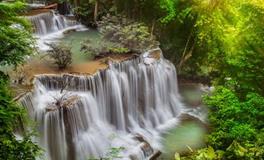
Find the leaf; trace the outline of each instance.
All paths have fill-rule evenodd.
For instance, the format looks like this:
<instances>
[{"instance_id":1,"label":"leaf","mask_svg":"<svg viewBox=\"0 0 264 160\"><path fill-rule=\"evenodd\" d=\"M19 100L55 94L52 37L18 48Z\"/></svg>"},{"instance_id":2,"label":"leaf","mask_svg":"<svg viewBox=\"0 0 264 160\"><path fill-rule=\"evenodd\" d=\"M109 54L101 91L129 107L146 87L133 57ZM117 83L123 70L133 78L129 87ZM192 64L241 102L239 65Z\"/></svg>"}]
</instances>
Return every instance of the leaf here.
<instances>
[{"instance_id":1,"label":"leaf","mask_svg":"<svg viewBox=\"0 0 264 160\"><path fill-rule=\"evenodd\" d=\"M216 157L216 155L214 149L210 146L209 146L207 151L207 155L209 159L215 159Z\"/></svg>"},{"instance_id":2,"label":"leaf","mask_svg":"<svg viewBox=\"0 0 264 160\"><path fill-rule=\"evenodd\" d=\"M181 160L180 155L177 151L174 156L175 160Z\"/></svg>"}]
</instances>

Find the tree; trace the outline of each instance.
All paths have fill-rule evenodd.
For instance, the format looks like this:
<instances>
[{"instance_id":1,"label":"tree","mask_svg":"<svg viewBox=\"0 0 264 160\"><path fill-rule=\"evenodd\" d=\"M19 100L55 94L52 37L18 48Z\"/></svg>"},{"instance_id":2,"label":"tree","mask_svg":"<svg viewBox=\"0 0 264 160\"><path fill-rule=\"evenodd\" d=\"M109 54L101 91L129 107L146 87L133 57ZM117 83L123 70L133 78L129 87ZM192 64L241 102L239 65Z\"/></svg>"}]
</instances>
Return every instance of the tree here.
<instances>
[{"instance_id":1,"label":"tree","mask_svg":"<svg viewBox=\"0 0 264 160\"><path fill-rule=\"evenodd\" d=\"M33 160L37 156L40 154L40 149L37 145L32 142L30 138L30 134L26 131L24 132L22 140L18 140L16 136L14 134L14 129L15 127L19 127L18 125L22 123L19 120L19 119L23 121L24 124L26 122L26 113L24 109L15 102L13 100L11 95L10 90L7 86L8 86L8 82L2 78L0 80L0 127L1 125L0 132L0 155L1 159L28 159Z\"/></svg>"},{"instance_id":2,"label":"tree","mask_svg":"<svg viewBox=\"0 0 264 160\"><path fill-rule=\"evenodd\" d=\"M40 152L40 148L35 144L31 141L30 136L31 137L27 130L24 130L23 137L19 140L14 134L14 128L17 127L21 119L25 124L26 120L26 114L25 110L14 101L11 95L10 89L8 86L8 76L0 72L0 138L0 155L1 159L6 159L10 160L17 159L24 159L33 160ZM8 3L0 2L0 65L16 65L23 62L25 56L32 54L32 47L33 43L32 38L29 31L28 23L23 19L17 16L17 12L24 8L24 4L20 2Z\"/></svg>"},{"instance_id":3,"label":"tree","mask_svg":"<svg viewBox=\"0 0 264 160\"><path fill-rule=\"evenodd\" d=\"M32 51L34 45L34 42L32 36L30 32L30 26L28 22L24 19L18 16L18 13L23 11L24 7L24 4L18 1L14 3L10 3L0 2L0 41L1 39L0 48L0 65L16 65L24 61L25 56L29 55L33 52Z\"/></svg>"},{"instance_id":4,"label":"tree","mask_svg":"<svg viewBox=\"0 0 264 160\"><path fill-rule=\"evenodd\" d=\"M74 13L78 20L82 22L82 23L92 27L97 27L97 21L104 15L108 13L113 12L113 5L112 0L89 0L85 1L80 1L80 4L74 8Z\"/></svg>"},{"instance_id":5,"label":"tree","mask_svg":"<svg viewBox=\"0 0 264 160\"><path fill-rule=\"evenodd\" d=\"M49 56L53 59L55 65L56 64L60 70L67 68L72 62L72 55L71 48L70 48L66 46L61 44L57 45L59 44L48 44L48 46L52 49L48 51Z\"/></svg>"},{"instance_id":6,"label":"tree","mask_svg":"<svg viewBox=\"0 0 264 160\"><path fill-rule=\"evenodd\" d=\"M103 36L103 38L120 46L119 48L125 48L127 51L137 53L141 53L150 49L156 48L160 45L158 41L156 41L155 37L150 34L149 29L144 23L140 23L132 21L126 18L119 15L116 16L109 16L103 17L99 24L100 32Z\"/></svg>"},{"instance_id":7,"label":"tree","mask_svg":"<svg viewBox=\"0 0 264 160\"><path fill-rule=\"evenodd\" d=\"M208 73L213 78L216 88L212 95L205 97L205 101L210 110L209 115L209 119L212 131L207 137L207 148L199 150L186 159L263 159L264 153L264 142L263 138L264 132L263 128L264 108L264 90L263 86L264 78L264 52L263 48L264 42L263 18L264 14L264 8L263 1L253 0L254 1L243 0L239 1L235 0L193 0L192 13L196 17L194 31L197 44L195 53L188 63L192 64Z\"/></svg>"},{"instance_id":8,"label":"tree","mask_svg":"<svg viewBox=\"0 0 264 160\"><path fill-rule=\"evenodd\" d=\"M254 93L248 93L245 99L241 100L236 94L235 92L223 86L218 86L211 96L206 96L205 101L209 108L210 112L209 116L210 124L212 129L210 134L206 138L207 143L208 147L199 150L194 152L189 156L180 159L187 160L200 160L209 159L213 160L217 159L243 159L247 160L256 159L262 159L264 155L264 132L263 128L264 124L263 122L264 116L263 117L264 109L264 98L258 94Z\"/></svg>"},{"instance_id":9,"label":"tree","mask_svg":"<svg viewBox=\"0 0 264 160\"><path fill-rule=\"evenodd\" d=\"M263 29L264 23L263 19L264 15L264 9L263 4L258 1L249 1L225 0L219 1L215 0L207 1L196 0L193 7L193 11L197 16L195 27L196 37L197 43L196 54L193 55L193 60L189 62L193 64L195 60L200 66L199 67L204 67L209 74L215 79L215 84L226 85L235 89L236 93L240 93L243 98L248 92L256 92L264 96L264 91L262 86L264 81L264 52L263 48L264 42L264 31Z\"/></svg>"},{"instance_id":10,"label":"tree","mask_svg":"<svg viewBox=\"0 0 264 160\"><path fill-rule=\"evenodd\" d=\"M195 50L195 38L194 29L195 19L191 13L192 9L192 1L168 0L136 0L138 1L130 0L115 0L118 12L124 14L124 13L130 18L139 21L144 21L151 30L151 34L156 36L158 41L162 44L160 46L163 51L165 57L175 63L179 71L190 58Z\"/></svg>"}]
</instances>

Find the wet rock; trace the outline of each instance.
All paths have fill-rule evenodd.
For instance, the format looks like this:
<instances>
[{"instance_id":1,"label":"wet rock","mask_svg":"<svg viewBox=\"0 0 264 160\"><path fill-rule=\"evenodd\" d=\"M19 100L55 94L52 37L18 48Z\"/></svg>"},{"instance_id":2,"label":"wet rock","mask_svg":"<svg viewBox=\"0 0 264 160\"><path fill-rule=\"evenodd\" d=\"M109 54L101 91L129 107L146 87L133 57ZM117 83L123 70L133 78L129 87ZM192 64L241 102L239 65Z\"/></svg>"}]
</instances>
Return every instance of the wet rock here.
<instances>
[{"instance_id":1,"label":"wet rock","mask_svg":"<svg viewBox=\"0 0 264 160\"><path fill-rule=\"evenodd\" d=\"M160 60L162 55L162 53L161 49L157 48L158 49L154 49L149 51L144 54L143 55L143 60L144 64L148 65L152 64L158 60Z\"/></svg>"},{"instance_id":2,"label":"wet rock","mask_svg":"<svg viewBox=\"0 0 264 160\"><path fill-rule=\"evenodd\" d=\"M193 116L185 113L183 114L181 114L179 118L182 123L189 122L194 122L198 124L204 128L208 128L208 124L207 124L199 119L199 118Z\"/></svg>"},{"instance_id":3,"label":"wet rock","mask_svg":"<svg viewBox=\"0 0 264 160\"><path fill-rule=\"evenodd\" d=\"M158 157L163 153L161 151L157 151L148 159L150 160L154 160L158 159Z\"/></svg>"},{"instance_id":4,"label":"wet rock","mask_svg":"<svg viewBox=\"0 0 264 160\"><path fill-rule=\"evenodd\" d=\"M154 160L158 158L161 154L161 151L155 151L152 147L142 135L138 134L136 134L134 138L140 142L141 142L140 147L143 152L145 157L150 157L149 160Z\"/></svg>"},{"instance_id":5,"label":"wet rock","mask_svg":"<svg viewBox=\"0 0 264 160\"><path fill-rule=\"evenodd\" d=\"M76 29L69 29L65 31L64 30L63 34L68 34L74 32L76 32Z\"/></svg>"},{"instance_id":6,"label":"wet rock","mask_svg":"<svg viewBox=\"0 0 264 160\"><path fill-rule=\"evenodd\" d=\"M145 157L148 157L152 155L154 151L153 149L148 142L145 142L141 143L140 147L143 152Z\"/></svg>"},{"instance_id":7,"label":"wet rock","mask_svg":"<svg viewBox=\"0 0 264 160\"><path fill-rule=\"evenodd\" d=\"M65 108L65 109L73 107L77 102L78 104L78 101L80 97L75 95L69 95L69 96L65 94L64 94L59 97L58 98L54 97L54 102L48 105L48 107L46 107L46 112L49 112L56 111L61 108Z\"/></svg>"},{"instance_id":8,"label":"wet rock","mask_svg":"<svg viewBox=\"0 0 264 160\"><path fill-rule=\"evenodd\" d=\"M137 156L135 155L131 155L129 156L130 160L138 160Z\"/></svg>"}]
</instances>

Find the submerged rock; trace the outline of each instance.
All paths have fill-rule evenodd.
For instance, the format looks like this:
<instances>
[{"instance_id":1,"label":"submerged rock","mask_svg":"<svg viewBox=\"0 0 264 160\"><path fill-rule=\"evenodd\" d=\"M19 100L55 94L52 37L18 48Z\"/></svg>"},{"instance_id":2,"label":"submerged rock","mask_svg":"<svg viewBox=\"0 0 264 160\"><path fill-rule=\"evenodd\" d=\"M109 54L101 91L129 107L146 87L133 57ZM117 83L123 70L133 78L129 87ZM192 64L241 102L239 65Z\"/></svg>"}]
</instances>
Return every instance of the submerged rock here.
<instances>
[{"instance_id":1,"label":"submerged rock","mask_svg":"<svg viewBox=\"0 0 264 160\"><path fill-rule=\"evenodd\" d=\"M162 53L161 49L159 48L155 49L149 51L145 53L144 53L142 57L143 57L143 62L147 65L149 65L161 59Z\"/></svg>"},{"instance_id":2,"label":"submerged rock","mask_svg":"<svg viewBox=\"0 0 264 160\"><path fill-rule=\"evenodd\" d=\"M60 109L65 109L73 107L77 102L78 104L78 99L79 101L80 97L76 95L67 95L67 93L65 93L63 94L58 97L52 97L54 98L54 102L53 102L49 104L48 105L46 109L47 112L56 111Z\"/></svg>"},{"instance_id":3,"label":"submerged rock","mask_svg":"<svg viewBox=\"0 0 264 160\"><path fill-rule=\"evenodd\" d=\"M63 34L67 34L78 31L74 28L71 29L69 29L63 32Z\"/></svg>"}]
</instances>

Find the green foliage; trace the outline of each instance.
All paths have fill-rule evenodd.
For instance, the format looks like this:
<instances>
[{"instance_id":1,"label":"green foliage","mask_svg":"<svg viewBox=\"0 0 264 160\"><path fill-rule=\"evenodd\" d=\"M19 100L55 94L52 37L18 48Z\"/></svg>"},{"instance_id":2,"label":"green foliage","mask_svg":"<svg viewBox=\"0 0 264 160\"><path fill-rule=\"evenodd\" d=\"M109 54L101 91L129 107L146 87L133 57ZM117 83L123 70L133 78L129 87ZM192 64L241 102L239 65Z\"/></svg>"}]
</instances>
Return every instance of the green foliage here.
<instances>
[{"instance_id":1,"label":"green foliage","mask_svg":"<svg viewBox=\"0 0 264 160\"><path fill-rule=\"evenodd\" d=\"M173 0L160 0L160 9L164 10L168 13L167 14L165 17L161 18L161 23L168 23L173 20L176 16L177 15L176 10L175 8L176 4L177 1Z\"/></svg>"},{"instance_id":2,"label":"green foliage","mask_svg":"<svg viewBox=\"0 0 264 160\"><path fill-rule=\"evenodd\" d=\"M111 150L107 153L107 157L109 158L105 158L110 160L115 159L122 159L121 155L120 157L120 152L124 150L126 148L122 147L119 147L115 148L111 148Z\"/></svg>"},{"instance_id":3,"label":"green foliage","mask_svg":"<svg viewBox=\"0 0 264 160\"><path fill-rule=\"evenodd\" d=\"M206 160L223 159L223 152L219 151L215 151L210 145L209 147L202 149L199 150L194 153L193 154L193 155L185 157L180 158L179 160Z\"/></svg>"},{"instance_id":4,"label":"green foliage","mask_svg":"<svg viewBox=\"0 0 264 160\"><path fill-rule=\"evenodd\" d=\"M117 9L118 13L124 14L130 18L138 21L143 22L150 28L152 33L156 36L161 45L160 46L163 51L166 58L173 62L177 65L178 69L181 68L180 63L184 64L191 56L194 50L195 40L194 42L195 36L193 30L195 21L194 14L191 14L192 10L192 0L188 1L176 0L140 0L135 2L134 0L116 0L115 3L117 5ZM190 67L188 69L195 73L196 68Z\"/></svg>"},{"instance_id":5,"label":"green foliage","mask_svg":"<svg viewBox=\"0 0 264 160\"><path fill-rule=\"evenodd\" d=\"M88 0L87 2L83 3L79 6L74 8L73 10L75 17L76 15L77 20L81 21L82 23L91 26L89 25L94 25L92 24L93 20L93 6L91 5L90 4Z\"/></svg>"},{"instance_id":6,"label":"green foliage","mask_svg":"<svg viewBox=\"0 0 264 160\"><path fill-rule=\"evenodd\" d=\"M86 40L82 42L81 51L84 51L86 54L91 55L93 56L91 57L93 57L99 54L100 53L107 52L107 47L105 47L105 43L102 43L102 41L100 47L98 47L92 44L91 40Z\"/></svg>"},{"instance_id":7,"label":"green foliage","mask_svg":"<svg viewBox=\"0 0 264 160\"><path fill-rule=\"evenodd\" d=\"M187 1L155 0L141 0L137 1L129 0L116 0L115 3L118 13L123 13L128 17L137 21L146 23L146 27L151 28L151 32L157 36L166 57L175 63L182 73L210 76L217 88L213 95L205 98L205 102L210 106L209 119L212 131L207 137L207 141L208 147L197 151L185 159L262 159L264 156L263 122L264 110L264 90L262 84L264 81L264 32L263 28L264 24L264 4L262 0L193 0ZM102 28L105 37L127 49L134 48L141 45L132 45L126 42L137 40L140 38L131 38L129 34L136 35L138 26L130 23L122 24L125 19L121 19L117 17L115 20L108 18Z\"/></svg>"},{"instance_id":8,"label":"green foliage","mask_svg":"<svg viewBox=\"0 0 264 160\"><path fill-rule=\"evenodd\" d=\"M191 14L190 18L196 17L194 29L195 39L197 47L188 64L191 68L199 68L205 73L210 75L214 80L214 84L218 86L212 96L205 97L205 101L210 110L209 115L209 119L212 129L211 133L207 136L207 143L209 147L199 150L194 153L185 159L243 159L247 160L260 159L264 158L264 141L263 137L264 131L264 125L263 121L264 117L264 91L262 85L264 78L264 53L263 48L264 36L263 23L264 7L262 1L232 0L194 0L192 4Z\"/></svg>"},{"instance_id":9,"label":"green foliage","mask_svg":"<svg viewBox=\"0 0 264 160\"><path fill-rule=\"evenodd\" d=\"M31 54L32 52L33 41L32 37L30 33L30 26L26 20L20 17L18 17L18 13L24 10L24 4L18 1L17 2L11 3L0 2L0 37L1 41L0 46L0 65L16 65L20 63L24 60L24 57Z\"/></svg>"},{"instance_id":10,"label":"green foliage","mask_svg":"<svg viewBox=\"0 0 264 160\"><path fill-rule=\"evenodd\" d=\"M106 40L101 40L100 42L100 46L97 46L93 44L90 40L85 40L82 44L81 51L83 51L88 55L92 55L92 57L103 56L107 55L108 54L124 54L129 52L129 49L122 47L120 44L116 43L111 43Z\"/></svg>"},{"instance_id":11,"label":"green foliage","mask_svg":"<svg viewBox=\"0 0 264 160\"><path fill-rule=\"evenodd\" d=\"M124 150L126 148L122 147L113 147L111 148L110 148L105 157L101 158L99 159L101 160L112 160L121 159L124 157L120 156L120 152ZM94 158L90 158L87 160L100 160L95 158Z\"/></svg>"},{"instance_id":12,"label":"green foliage","mask_svg":"<svg viewBox=\"0 0 264 160\"><path fill-rule=\"evenodd\" d=\"M95 56L106 55L110 53L114 54L135 53L141 53L147 50L159 47L159 42L155 40L155 37L149 33L148 27L141 23L135 22L125 17L117 16L113 16L107 15L109 16L102 17L102 20L98 22L99 30L102 36L102 40L100 42L101 46L96 46L89 40L84 41L82 44L82 50L91 55Z\"/></svg>"},{"instance_id":13,"label":"green foliage","mask_svg":"<svg viewBox=\"0 0 264 160\"><path fill-rule=\"evenodd\" d=\"M248 141L255 140L255 137L259 130L260 130L264 127L264 123L262 122L264 118L263 111L264 113L264 97L261 96L255 93L248 93L246 97L245 101L241 101L232 91L226 88L221 87L217 88L213 96L207 97L206 96L205 101L210 107L211 111L209 118L212 125L216 128L212 135L213 136L209 136L209 141L213 146L218 148L223 147L227 147L226 144L228 145L234 140L238 142Z\"/></svg>"},{"instance_id":14,"label":"green foliage","mask_svg":"<svg viewBox=\"0 0 264 160\"><path fill-rule=\"evenodd\" d=\"M157 48L159 44L155 39L156 38L152 35L150 33L147 26L146 26L142 23L134 22L124 17L118 16L105 16L107 17L103 17L101 22L99 22L100 31L102 34L104 39L108 40L113 43L118 44L121 46L118 48L124 48L121 50L127 50L131 52L140 53L153 48Z\"/></svg>"},{"instance_id":15,"label":"green foliage","mask_svg":"<svg viewBox=\"0 0 264 160\"><path fill-rule=\"evenodd\" d=\"M73 11L77 19L78 20L82 22L84 24L92 27L96 27L97 25L94 18L95 14L95 2L98 2L98 11L97 16L100 20L100 17L109 13L113 13L115 12L115 8L112 3L112 1L106 0L84 0L79 2L81 2L81 3L73 9Z\"/></svg>"},{"instance_id":16,"label":"green foliage","mask_svg":"<svg viewBox=\"0 0 264 160\"><path fill-rule=\"evenodd\" d=\"M208 73L215 79L215 84L226 85L235 89L237 93L241 94L241 97L245 96L248 91L252 92L256 92L263 95L264 91L262 88L262 83L264 80L264 51L262 46L264 45L264 32L263 27L264 23L263 19L264 13L264 7L257 1L251 1L243 0L239 1L235 0L225 0L221 1L209 0L211 1L203 0L194 0L192 13L196 15L195 30L197 45L200 47L196 49L196 53L193 57L193 61L190 61L190 64L198 61L199 65L196 67L206 66Z\"/></svg>"},{"instance_id":17,"label":"green foliage","mask_svg":"<svg viewBox=\"0 0 264 160\"><path fill-rule=\"evenodd\" d=\"M10 88L8 88L8 76L7 76L1 72L0 75L0 141L0 155L1 159L12 160L19 159L28 160L32 160L40 154L40 148L30 140L31 135L25 130L23 134L23 138L17 138L14 134L15 130L13 129L19 126L18 125L22 123L26 123L26 113L24 109L20 106L13 100L10 92ZM32 54L32 49L33 43L31 35L29 31L29 26L27 22L22 18L16 15L23 10L24 4L18 1L19 2L10 3L0 2L0 65L16 65L23 62L25 56Z\"/></svg>"},{"instance_id":18,"label":"green foliage","mask_svg":"<svg viewBox=\"0 0 264 160\"><path fill-rule=\"evenodd\" d=\"M15 103L12 99L11 94L9 88L7 88L7 82L1 78L0 81L0 127L1 125L0 132L0 155L1 159L6 159L10 160L21 159L33 160L37 156L40 154L40 148L30 140L30 134L26 133L23 134L24 138L20 140L17 140L14 134L14 128L19 126L16 125L21 124L20 120L19 119L24 121L25 123L25 118L26 114L25 110L20 106Z\"/></svg>"},{"instance_id":19,"label":"green foliage","mask_svg":"<svg viewBox=\"0 0 264 160\"><path fill-rule=\"evenodd\" d=\"M117 6L117 10L124 13L127 17L139 20L143 20L143 21L152 23L153 19L154 21L158 21L161 23L168 23L174 20L177 15L177 7L179 0L140 0L136 2L133 0L115 0L115 5Z\"/></svg>"},{"instance_id":20,"label":"green foliage","mask_svg":"<svg viewBox=\"0 0 264 160\"><path fill-rule=\"evenodd\" d=\"M60 70L67 68L68 66L72 64L72 55L71 48L65 45L61 44L48 44L48 46L52 49L48 51L48 53L49 57L53 60L54 64L56 64Z\"/></svg>"},{"instance_id":21,"label":"green foliage","mask_svg":"<svg viewBox=\"0 0 264 160\"><path fill-rule=\"evenodd\" d=\"M264 98L258 94L254 93L248 93L245 100L240 100L233 91L224 87L218 87L214 92L212 96L206 96L205 99L206 104L210 107L209 120L212 127L212 131L207 137L207 144L213 147L215 151L215 157L205 158L206 159L237 159L241 158L246 160L249 159L261 159L264 155L264 114ZM212 149L213 148L209 147L198 151L192 156L194 160L199 157L206 157L210 153L212 156Z\"/></svg>"}]
</instances>

